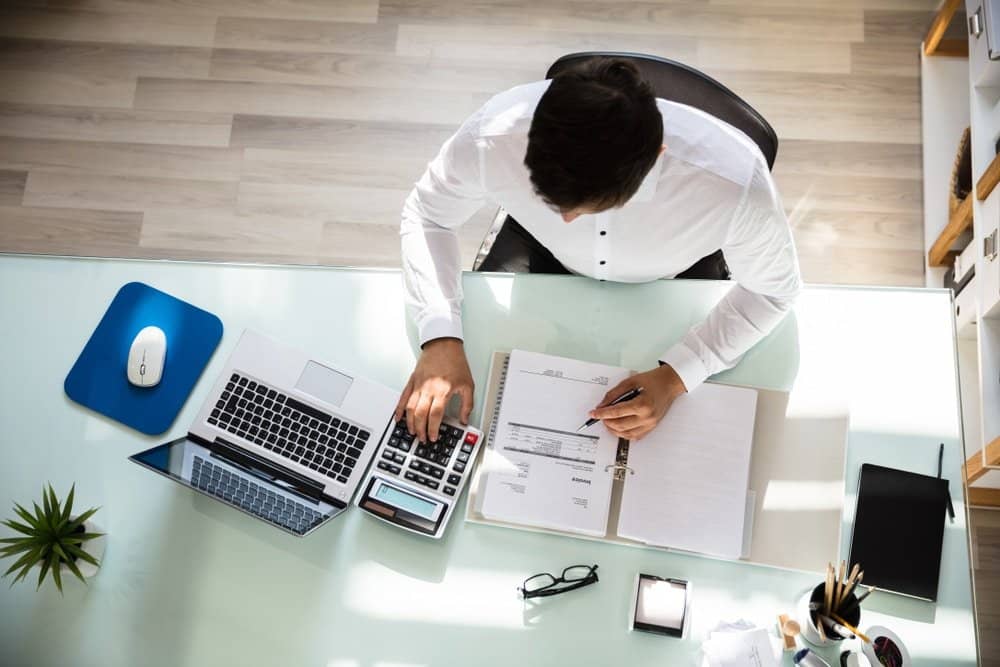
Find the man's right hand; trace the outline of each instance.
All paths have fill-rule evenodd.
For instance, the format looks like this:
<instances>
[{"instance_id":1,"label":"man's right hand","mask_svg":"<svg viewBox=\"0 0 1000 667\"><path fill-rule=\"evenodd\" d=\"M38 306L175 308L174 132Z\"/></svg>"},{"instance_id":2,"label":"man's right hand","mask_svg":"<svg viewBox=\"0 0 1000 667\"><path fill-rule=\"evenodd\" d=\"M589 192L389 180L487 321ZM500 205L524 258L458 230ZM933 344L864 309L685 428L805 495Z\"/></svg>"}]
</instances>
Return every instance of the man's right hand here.
<instances>
[{"instance_id":1,"label":"man's right hand","mask_svg":"<svg viewBox=\"0 0 1000 667\"><path fill-rule=\"evenodd\" d=\"M461 340L454 338L439 338L426 343L396 408L395 418L398 422L405 414L408 431L424 442L436 442L447 403L453 395L458 394L461 398L460 421L466 425L473 406L474 384Z\"/></svg>"}]
</instances>

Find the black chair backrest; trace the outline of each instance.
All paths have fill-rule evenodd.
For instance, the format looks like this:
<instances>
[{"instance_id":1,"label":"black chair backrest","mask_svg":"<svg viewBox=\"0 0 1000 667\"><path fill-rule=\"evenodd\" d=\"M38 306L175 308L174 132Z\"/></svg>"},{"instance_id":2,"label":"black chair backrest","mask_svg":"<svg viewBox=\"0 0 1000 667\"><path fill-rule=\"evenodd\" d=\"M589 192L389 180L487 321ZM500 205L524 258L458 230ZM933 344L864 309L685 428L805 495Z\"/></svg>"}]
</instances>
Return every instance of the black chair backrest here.
<instances>
[{"instance_id":1,"label":"black chair backrest","mask_svg":"<svg viewBox=\"0 0 1000 667\"><path fill-rule=\"evenodd\" d=\"M757 111L721 83L690 67L668 59L643 54L622 52L595 52L570 53L558 59L548 70L545 78L551 78L560 72L593 57L611 57L624 59L636 65L644 79L650 83L657 97L695 107L739 129L758 145L767 162L769 169L773 167L778 145L778 139L772 127Z\"/></svg>"}]
</instances>

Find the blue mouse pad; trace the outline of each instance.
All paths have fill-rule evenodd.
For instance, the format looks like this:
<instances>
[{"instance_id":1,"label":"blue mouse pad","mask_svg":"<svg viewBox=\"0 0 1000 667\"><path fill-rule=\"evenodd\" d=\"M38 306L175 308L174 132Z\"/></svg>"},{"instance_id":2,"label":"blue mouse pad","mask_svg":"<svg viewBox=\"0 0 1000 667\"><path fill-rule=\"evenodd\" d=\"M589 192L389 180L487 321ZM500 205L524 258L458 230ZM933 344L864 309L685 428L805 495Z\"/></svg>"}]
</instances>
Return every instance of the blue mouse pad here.
<instances>
[{"instance_id":1,"label":"blue mouse pad","mask_svg":"<svg viewBox=\"0 0 1000 667\"><path fill-rule=\"evenodd\" d=\"M221 339L223 327L217 316L142 283L132 281L119 290L65 380L64 391L74 401L148 435L160 435L171 426ZM128 382L126 368L130 347L138 332L149 325L159 327L166 335L166 355L161 381L154 387L137 387Z\"/></svg>"}]
</instances>

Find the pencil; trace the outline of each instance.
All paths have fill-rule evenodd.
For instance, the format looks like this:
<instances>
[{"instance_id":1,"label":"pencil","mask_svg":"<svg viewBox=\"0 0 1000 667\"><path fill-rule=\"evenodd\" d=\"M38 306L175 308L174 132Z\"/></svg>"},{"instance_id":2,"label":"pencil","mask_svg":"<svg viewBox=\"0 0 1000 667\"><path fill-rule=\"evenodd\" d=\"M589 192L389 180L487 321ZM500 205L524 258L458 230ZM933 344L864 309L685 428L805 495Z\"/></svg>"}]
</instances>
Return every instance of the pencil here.
<instances>
[{"instance_id":1,"label":"pencil","mask_svg":"<svg viewBox=\"0 0 1000 667\"><path fill-rule=\"evenodd\" d=\"M836 614L831 614L832 618L852 632L859 638L866 643L871 643L871 641L868 637L855 627Z\"/></svg>"},{"instance_id":2,"label":"pencil","mask_svg":"<svg viewBox=\"0 0 1000 667\"><path fill-rule=\"evenodd\" d=\"M832 564L828 563L827 573L824 591L824 605L823 610L824 614L828 614L830 611L832 603L833 584L834 574L834 569Z\"/></svg>"},{"instance_id":3,"label":"pencil","mask_svg":"<svg viewBox=\"0 0 1000 667\"><path fill-rule=\"evenodd\" d=\"M846 561L842 560L837 575L837 579L834 598L834 606L839 606L843 587L843 583L846 572ZM833 609L829 610L833 612Z\"/></svg>"},{"instance_id":4,"label":"pencil","mask_svg":"<svg viewBox=\"0 0 1000 667\"><path fill-rule=\"evenodd\" d=\"M861 584L864 574L863 570L857 574L857 575L850 584L850 585L845 591L843 595L839 606L843 606L854 592L857 586Z\"/></svg>"},{"instance_id":5,"label":"pencil","mask_svg":"<svg viewBox=\"0 0 1000 667\"><path fill-rule=\"evenodd\" d=\"M838 600L836 605L838 609L842 606L854 590L856 586L860 581L860 577L864 575L857 563L852 568L851 572Z\"/></svg>"}]
</instances>

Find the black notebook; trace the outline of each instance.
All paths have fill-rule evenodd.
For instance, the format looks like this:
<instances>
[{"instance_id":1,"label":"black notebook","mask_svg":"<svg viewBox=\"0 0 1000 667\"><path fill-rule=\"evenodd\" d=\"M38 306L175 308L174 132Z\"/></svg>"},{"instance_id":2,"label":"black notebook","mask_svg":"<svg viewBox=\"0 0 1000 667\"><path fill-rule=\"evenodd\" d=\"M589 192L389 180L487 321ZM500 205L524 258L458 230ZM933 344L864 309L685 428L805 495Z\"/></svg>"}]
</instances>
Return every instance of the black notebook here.
<instances>
[{"instance_id":1,"label":"black notebook","mask_svg":"<svg viewBox=\"0 0 1000 667\"><path fill-rule=\"evenodd\" d=\"M865 463L861 468L857 506L849 562L859 564L864 573L863 583L881 589L932 601L936 600L940 568L948 489L948 480Z\"/></svg>"}]
</instances>

